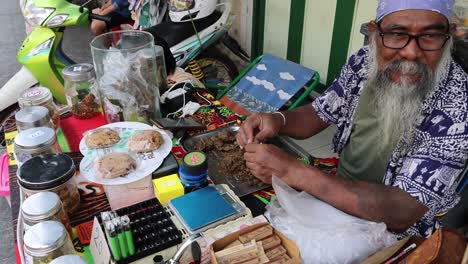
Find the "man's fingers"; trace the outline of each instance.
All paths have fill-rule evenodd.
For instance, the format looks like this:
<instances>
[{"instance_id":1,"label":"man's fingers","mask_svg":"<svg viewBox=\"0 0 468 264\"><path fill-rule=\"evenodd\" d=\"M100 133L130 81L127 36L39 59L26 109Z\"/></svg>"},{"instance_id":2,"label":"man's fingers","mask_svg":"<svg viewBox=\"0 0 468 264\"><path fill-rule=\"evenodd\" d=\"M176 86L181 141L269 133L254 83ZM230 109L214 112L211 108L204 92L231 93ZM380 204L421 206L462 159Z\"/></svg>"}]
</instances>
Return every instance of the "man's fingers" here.
<instances>
[{"instance_id":1,"label":"man's fingers","mask_svg":"<svg viewBox=\"0 0 468 264\"><path fill-rule=\"evenodd\" d=\"M247 143L245 139L245 135L242 130L242 127L241 127L238 132L236 136L236 140L238 145L243 149Z\"/></svg>"},{"instance_id":2,"label":"man's fingers","mask_svg":"<svg viewBox=\"0 0 468 264\"><path fill-rule=\"evenodd\" d=\"M242 126L243 127L243 131L245 134L245 136L247 144L254 142L254 130L260 126L260 115L258 114L252 114L254 115L248 117L246 121Z\"/></svg>"}]
</instances>

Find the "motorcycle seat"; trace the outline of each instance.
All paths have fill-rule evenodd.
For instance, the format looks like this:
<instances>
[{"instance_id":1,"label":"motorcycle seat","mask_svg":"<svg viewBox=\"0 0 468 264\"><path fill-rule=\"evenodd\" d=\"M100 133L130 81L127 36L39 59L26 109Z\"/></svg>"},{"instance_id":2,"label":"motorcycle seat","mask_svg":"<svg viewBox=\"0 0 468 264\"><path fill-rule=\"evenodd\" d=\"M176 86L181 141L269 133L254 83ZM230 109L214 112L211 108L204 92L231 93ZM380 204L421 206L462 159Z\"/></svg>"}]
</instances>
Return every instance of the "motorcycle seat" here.
<instances>
[{"instance_id":1,"label":"motorcycle seat","mask_svg":"<svg viewBox=\"0 0 468 264\"><path fill-rule=\"evenodd\" d=\"M152 27L146 29L144 30L150 33L156 37L163 38L167 43L171 47L172 47L195 34L192 23L190 21L181 23L174 23L169 19L161 23ZM216 11L208 17L198 20L193 21L198 32L199 32L207 28L215 23L221 16L223 12Z\"/></svg>"}]
</instances>

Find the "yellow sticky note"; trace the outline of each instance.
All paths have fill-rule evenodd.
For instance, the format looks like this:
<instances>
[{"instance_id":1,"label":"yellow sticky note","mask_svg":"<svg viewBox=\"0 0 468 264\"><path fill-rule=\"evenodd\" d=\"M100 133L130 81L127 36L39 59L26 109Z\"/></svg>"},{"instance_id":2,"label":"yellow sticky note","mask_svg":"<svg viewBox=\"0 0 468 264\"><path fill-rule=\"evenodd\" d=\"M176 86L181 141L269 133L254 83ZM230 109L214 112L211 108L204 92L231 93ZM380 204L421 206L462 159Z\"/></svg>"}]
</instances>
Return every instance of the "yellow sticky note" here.
<instances>
[{"instance_id":1,"label":"yellow sticky note","mask_svg":"<svg viewBox=\"0 0 468 264\"><path fill-rule=\"evenodd\" d=\"M162 204L166 203L172 199L184 195L184 188L179 179L178 174L173 174L168 176L167 176L153 180L154 191L156 196L160 202Z\"/></svg>"},{"instance_id":2,"label":"yellow sticky note","mask_svg":"<svg viewBox=\"0 0 468 264\"><path fill-rule=\"evenodd\" d=\"M17 131L15 131L11 132L5 133L5 137L6 147L9 157L9 164L12 165L17 165L17 163L15 159L14 158L13 151L14 139L18 133Z\"/></svg>"}]
</instances>

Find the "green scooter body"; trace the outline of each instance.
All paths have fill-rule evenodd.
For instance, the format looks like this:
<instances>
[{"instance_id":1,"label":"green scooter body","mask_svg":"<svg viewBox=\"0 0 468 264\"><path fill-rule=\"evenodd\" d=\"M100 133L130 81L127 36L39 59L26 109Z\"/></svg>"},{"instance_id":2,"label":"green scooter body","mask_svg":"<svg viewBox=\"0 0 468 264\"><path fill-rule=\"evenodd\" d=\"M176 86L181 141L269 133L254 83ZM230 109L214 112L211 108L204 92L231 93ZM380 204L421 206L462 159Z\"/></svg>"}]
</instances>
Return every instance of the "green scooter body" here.
<instances>
[{"instance_id":1,"label":"green scooter body","mask_svg":"<svg viewBox=\"0 0 468 264\"><path fill-rule=\"evenodd\" d=\"M65 105L66 103L64 88L64 81L62 75L62 71L65 66L65 62L59 61L56 55L60 48L60 44L62 40L64 27L69 26L89 26L89 9L84 9L82 13L79 10L79 6L70 3L64 0L28 0L33 1L36 7L53 8L56 10L39 26L35 26L23 43L17 55L17 60L29 70L41 85L50 89L56 100ZM67 19L58 27L50 28L43 26L56 15L62 15L68 14Z\"/></svg>"}]
</instances>

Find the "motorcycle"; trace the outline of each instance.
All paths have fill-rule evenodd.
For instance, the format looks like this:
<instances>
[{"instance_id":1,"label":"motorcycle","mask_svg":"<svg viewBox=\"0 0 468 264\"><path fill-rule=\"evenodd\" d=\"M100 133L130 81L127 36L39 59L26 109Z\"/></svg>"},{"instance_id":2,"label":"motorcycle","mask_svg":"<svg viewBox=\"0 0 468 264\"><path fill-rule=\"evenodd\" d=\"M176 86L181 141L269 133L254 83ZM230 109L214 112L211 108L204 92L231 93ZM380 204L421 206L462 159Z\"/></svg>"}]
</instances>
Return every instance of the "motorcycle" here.
<instances>
[{"instance_id":1,"label":"motorcycle","mask_svg":"<svg viewBox=\"0 0 468 264\"><path fill-rule=\"evenodd\" d=\"M25 19L34 27L24 41L17 55L17 59L23 66L0 90L0 112L16 102L19 94L37 83L50 89L54 97L59 103L66 104L62 73L63 68L74 63L62 50L62 42L65 28L71 26L89 26L91 19L96 19L109 22L109 17L93 14L86 6L91 0L79 6L63 0L26 0L21 7ZM216 9L211 15L199 20L177 23L167 20L146 30L158 38L162 38L168 43L171 51L175 58L177 66L185 67L188 63L192 62L191 69L196 73L207 70L207 74L202 73L199 77L212 75L213 70L213 66L226 69L222 77L233 79L237 74L237 70L233 62L226 56L212 50L211 46L225 36L232 23L231 4L230 0L217 2ZM214 74L215 81L219 81L219 73ZM212 67L205 67L208 62Z\"/></svg>"}]
</instances>

